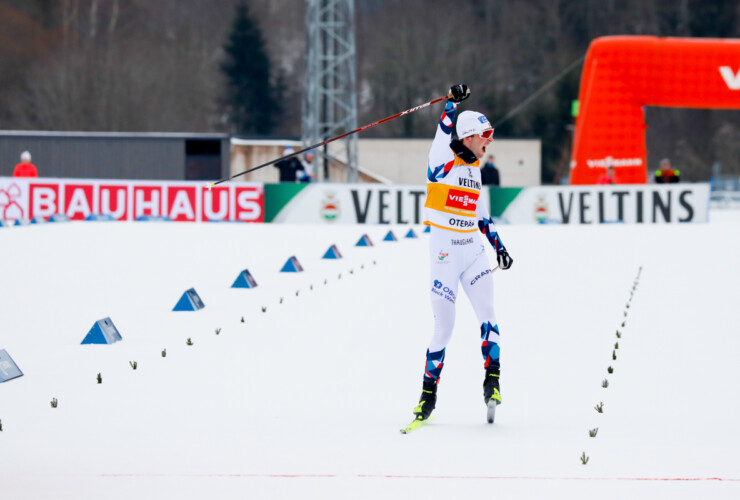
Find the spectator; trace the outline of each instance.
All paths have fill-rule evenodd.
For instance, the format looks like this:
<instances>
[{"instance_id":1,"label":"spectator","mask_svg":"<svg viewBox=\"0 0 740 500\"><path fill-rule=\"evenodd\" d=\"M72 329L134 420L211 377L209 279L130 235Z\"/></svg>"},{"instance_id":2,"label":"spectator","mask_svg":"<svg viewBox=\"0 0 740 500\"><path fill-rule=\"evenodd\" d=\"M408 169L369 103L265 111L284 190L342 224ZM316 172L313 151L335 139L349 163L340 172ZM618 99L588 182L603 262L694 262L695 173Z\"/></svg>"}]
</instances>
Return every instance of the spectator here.
<instances>
[{"instance_id":1,"label":"spectator","mask_svg":"<svg viewBox=\"0 0 740 500\"><path fill-rule=\"evenodd\" d=\"M280 170L280 182L296 182L297 178L297 170L303 170L303 167L300 161L292 155L294 151L292 147L289 146L284 149L283 154L284 159L276 163L274 166Z\"/></svg>"},{"instance_id":2,"label":"spectator","mask_svg":"<svg viewBox=\"0 0 740 500\"><path fill-rule=\"evenodd\" d=\"M669 159L665 158L660 161L660 168L656 171L655 176L655 183L678 183L680 179L680 173L678 169L672 169Z\"/></svg>"},{"instance_id":3,"label":"spectator","mask_svg":"<svg viewBox=\"0 0 740 500\"><path fill-rule=\"evenodd\" d=\"M499 172L494 163L494 156L490 154L487 158L486 162L481 170L481 179L483 185L489 185L500 186L500 179Z\"/></svg>"},{"instance_id":4,"label":"spectator","mask_svg":"<svg viewBox=\"0 0 740 500\"><path fill-rule=\"evenodd\" d=\"M597 184L619 184L619 180L615 175L615 170L612 165L608 165L605 173L600 176L597 181Z\"/></svg>"},{"instance_id":5,"label":"spectator","mask_svg":"<svg viewBox=\"0 0 740 500\"><path fill-rule=\"evenodd\" d=\"M314 164L315 154L313 150L309 150L304 154L304 158L301 162L303 168L303 172L298 179L302 182L311 182L315 180Z\"/></svg>"},{"instance_id":6,"label":"spectator","mask_svg":"<svg viewBox=\"0 0 740 500\"><path fill-rule=\"evenodd\" d=\"M38 177L37 167L31 163L31 155L29 151L25 151L20 155L21 162L16 165L13 173L13 177Z\"/></svg>"}]
</instances>

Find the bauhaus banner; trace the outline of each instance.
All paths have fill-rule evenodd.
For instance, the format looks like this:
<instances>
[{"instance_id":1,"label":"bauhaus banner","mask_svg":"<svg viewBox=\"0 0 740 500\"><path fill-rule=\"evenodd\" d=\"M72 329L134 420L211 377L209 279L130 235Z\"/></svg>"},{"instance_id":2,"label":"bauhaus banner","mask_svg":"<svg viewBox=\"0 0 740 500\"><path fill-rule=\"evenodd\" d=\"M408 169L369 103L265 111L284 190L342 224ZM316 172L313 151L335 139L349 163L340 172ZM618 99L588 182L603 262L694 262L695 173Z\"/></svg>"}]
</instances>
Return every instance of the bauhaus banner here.
<instances>
[{"instance_id":1,"label":"bauhaus banner","mask_svg":"<svg viewBox=\"0 0 740 500\"><path fill-rule=\"evenodd\" d=\"M40 178L36 179L0 177L0 219L10 220L42 218L47 219L54 214L64 214L72 220L83 220L92 214L109 214L118 220L134 220L143 216L168 217L175 221L221 221L264 222L264 188L262 183L230 183L208 190L205 182L180 182Z\"/></svg>"}]
</instances>

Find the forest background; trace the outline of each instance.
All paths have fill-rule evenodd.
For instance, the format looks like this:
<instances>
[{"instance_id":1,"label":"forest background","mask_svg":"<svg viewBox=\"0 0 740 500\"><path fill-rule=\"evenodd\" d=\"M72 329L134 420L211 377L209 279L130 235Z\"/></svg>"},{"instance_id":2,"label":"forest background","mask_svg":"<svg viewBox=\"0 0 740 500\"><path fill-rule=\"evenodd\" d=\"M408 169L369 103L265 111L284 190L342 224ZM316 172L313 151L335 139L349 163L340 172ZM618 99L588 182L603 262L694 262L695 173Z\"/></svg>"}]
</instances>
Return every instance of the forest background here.
<instances>
[{"instance_id":1,"label":"forest background","mask_svg":"<svg viewBox=\"0 0 740 500\"><path fill-rule=\"evenodd\" d=\"M225 132L237 135L300 136L305 47L305 1L299 0L0 0L0 130L163 132ZM355 13L358 126L396 113L444 94L452 83L465 82L473 89L465 108L484 112L496 127L496 138L541 138L543 146L542 182L553 182L559 170L567 172L572 128L571 103L577 98L583 58L593 38L610 35L643 35L722 38L740 37L740 3L733 0L355 0ZM707 181L720 165L722 174L740 174L740 113L736 110L699 110L648 107L647 114L648 168L654 171L660 158L669 157L687 181ZM363 137L432 137L439 109L418 112L363 133Z\"/></svg>"}]
</instances>

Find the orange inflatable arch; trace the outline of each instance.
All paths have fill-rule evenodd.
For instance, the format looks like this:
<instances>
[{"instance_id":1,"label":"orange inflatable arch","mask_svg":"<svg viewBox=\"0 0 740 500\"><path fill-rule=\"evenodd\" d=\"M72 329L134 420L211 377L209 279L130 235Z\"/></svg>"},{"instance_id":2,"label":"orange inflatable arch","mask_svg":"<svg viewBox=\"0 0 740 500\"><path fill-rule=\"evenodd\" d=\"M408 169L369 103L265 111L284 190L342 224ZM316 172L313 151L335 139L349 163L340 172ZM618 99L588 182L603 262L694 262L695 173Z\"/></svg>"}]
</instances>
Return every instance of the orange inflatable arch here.
<instances>
[{"instance_id":1,"label":"orange inflatable arch","mask_svg":"<svg viewBox=\"0 0 740 500\"><path fill-rule=\"evenodd\" d=\"M621 183L647 183L647 171L644 106L722 109L740 109L740 39L661 38L648 36L616 36L597 38L591 43L585 61L579 91L580 108L576 123L571 162L570 184L594 184L610 163Z\"/></svg>"}]
</instances>

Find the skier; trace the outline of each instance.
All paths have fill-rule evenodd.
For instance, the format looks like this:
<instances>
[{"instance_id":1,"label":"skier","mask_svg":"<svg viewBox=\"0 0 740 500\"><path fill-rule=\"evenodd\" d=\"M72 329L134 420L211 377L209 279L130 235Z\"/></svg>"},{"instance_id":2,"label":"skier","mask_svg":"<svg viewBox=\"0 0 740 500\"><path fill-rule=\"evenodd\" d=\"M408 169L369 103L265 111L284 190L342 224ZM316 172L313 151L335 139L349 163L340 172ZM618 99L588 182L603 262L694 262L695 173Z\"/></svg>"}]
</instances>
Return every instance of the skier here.
<instances>
[{"instance_id":1,"label":"skier","mask_svg":"<svg viewBox=\"0 0 740 500\"><path fill-rule=\"evenodd\" d=\"M493 128L483 114L471 110L460 113L455 127L456 135L451 139L457 105L471 94L466 84L459 84L452 87L430 150L427 177L427 195L424 212L424 223L431 227L429 254L431 261L430 292L434 321L434 332L426 353L426 362L422 392L419 403L413 411L416 420L404 431L411 430L429 418L436 405L436 393L445 357L445 349L452 335L455 317L455 306L460 282L473 307L479 321L485 370L484 399L488 409L488 421L492 423L496 405L501 403L500 387L499 332L493 305L493 283L492 272L484 245L472 234L479 229L496 251L498 264L501 269L509 269L513 261L497 234L493 221L483 206L478 203L481 189L480 161L493 141Z\"/></svg>"}]
</instances>

